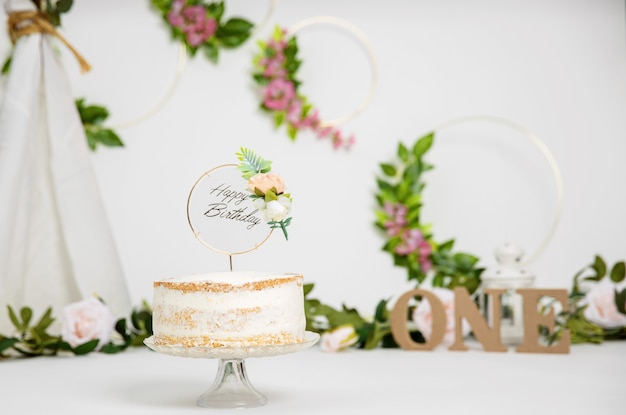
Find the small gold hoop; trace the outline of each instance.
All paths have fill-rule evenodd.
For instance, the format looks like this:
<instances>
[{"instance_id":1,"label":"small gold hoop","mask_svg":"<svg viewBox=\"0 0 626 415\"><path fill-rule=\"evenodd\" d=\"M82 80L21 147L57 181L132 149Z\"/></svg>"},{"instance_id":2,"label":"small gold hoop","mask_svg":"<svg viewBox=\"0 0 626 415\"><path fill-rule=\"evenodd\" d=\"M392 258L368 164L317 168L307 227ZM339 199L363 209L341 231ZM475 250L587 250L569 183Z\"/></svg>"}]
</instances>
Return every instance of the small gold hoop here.
<instances>
[{"instance_id":1,"label":"small gold hoop","mask_svg":"<svg viewBox=\"0 0 626 415\"><path fill-rule=\"evenodd\" d=\"M373 97L378 81L378 66L376 57L372 46L368 39L363 32L351 23L343 19L331 16L317 16L302 20L288 29L288 35L294 36L299 31L307 27L318 24L330 24L341 28L351 33L364 46L369 58L372 70L370 86L367 96L361 104L352 112L344 116L329 120L323 120L321 124L328 127L341 125L352 119L361 113L370 103Z\"/></svg>"}]
</instances>

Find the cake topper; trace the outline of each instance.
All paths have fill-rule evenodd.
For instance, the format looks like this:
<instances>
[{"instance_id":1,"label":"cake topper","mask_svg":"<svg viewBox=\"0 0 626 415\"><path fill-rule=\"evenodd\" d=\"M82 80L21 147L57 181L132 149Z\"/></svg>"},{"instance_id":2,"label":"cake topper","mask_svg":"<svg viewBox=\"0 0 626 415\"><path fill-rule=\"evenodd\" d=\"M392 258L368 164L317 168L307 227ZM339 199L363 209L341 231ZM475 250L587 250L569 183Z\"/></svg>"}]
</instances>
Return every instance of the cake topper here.
<instances>
[{"instance_id":1,"label":"cake topper","mask_svg":"<svg viewBox=\"0 0 626 415\"><path fill-rule=\"evenodd\" d=\"M230 268L232 272L232 256L253 251L265 242L276 228L280 228L286 240L288 238L287 227L291 222L290 214L292 201L291 195L285 192L286 186L281 176L270 172L272 162L263 158L247 148L240 148L236 155L240 163L220 165L207 171L198 178L190 190L187 202L187 219L194 236L206 247L216 252L228 255L230 259Z\"/></svg>"}]
</instances>

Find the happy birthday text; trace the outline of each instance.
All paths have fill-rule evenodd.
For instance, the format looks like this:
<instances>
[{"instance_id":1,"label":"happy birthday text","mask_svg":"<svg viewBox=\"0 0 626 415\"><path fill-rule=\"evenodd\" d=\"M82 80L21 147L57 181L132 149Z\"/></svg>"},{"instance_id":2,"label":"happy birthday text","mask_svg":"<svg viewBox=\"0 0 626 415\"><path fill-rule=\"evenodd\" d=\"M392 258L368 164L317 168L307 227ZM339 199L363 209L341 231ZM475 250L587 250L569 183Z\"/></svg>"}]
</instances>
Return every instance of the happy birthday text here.
<instances>
[{"instance_id":1,"label":"happy birthday text","mask_svg":"<svg viewBox=\"0 0 626 415\"><path fill-rule=\"evenodd\" d=\"M232 190L230 185L223 183L218 186L212 188L209 194L221 200L219 202L208 204L208 210L204 211L204 216L210 218L218 218L243 222L248 224L246 229L250 230L261 222L261 218L254 215L258 212L258 208L248 212L248 207L238 207L234 209L229 206L231 205L238 206L243 202L249 198L249 193Z\"/></svg>"}]
</instances>

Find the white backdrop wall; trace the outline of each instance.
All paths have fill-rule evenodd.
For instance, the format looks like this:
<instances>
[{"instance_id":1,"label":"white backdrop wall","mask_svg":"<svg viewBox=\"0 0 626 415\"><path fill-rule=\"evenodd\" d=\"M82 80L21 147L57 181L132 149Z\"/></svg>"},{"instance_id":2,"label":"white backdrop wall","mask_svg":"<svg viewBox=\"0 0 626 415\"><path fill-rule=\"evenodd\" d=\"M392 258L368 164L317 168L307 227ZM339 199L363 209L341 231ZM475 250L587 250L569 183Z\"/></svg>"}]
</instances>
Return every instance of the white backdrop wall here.
<instances>
[{"instance_id":1,"label":"white backdrop wall","mask_svg":"<svg viewBox=\"0 0 626 415\"><path fill-rule=\"evenodd\" d=\"M127 145L121 149L100 148L92 158L131 294L136 303L152 297L152 280L169 276L228 269L228 258L205 249L193 236L186 222L185 204L190 187L203 172L216 165L237 161L233 154L243 145L274 161L273 170L283 175L295 199L288 243L277 233L259 251L234 258L234 268L302 272L309 282L316 282L315 296L333 305L348 304L368 313L381 298L399 295L408 287L404 270L393 266L390 256L380 250L384 240L372 224L377 163L393 160L398 140L410 145L418 137L449 120L470 115L488 115L506 118L534 132L549 147L562 172L565 194L561 219L550 243L528 267L537 274L538 286L569 288L572 275L599 254L611 262L626 258L626 162L626 32L624 2L616 0L392 0L386 1L278 0L268 24L240 49L223 52L217 66L200 56L188 58L180 84L164 107L150 119L117 130ZM531 255L546 237L557 211L556 187L546 158L526 136L501 126L484 123L469 123L441 130L428 158L437 168L426 176L424 220L431 223L438 242L454 236L458 249L479 255L483 266L493 266L493 249L504 241L519 244ZM352 23L367 35L378 61L378 83L372 102L361 115L343 126L344 131L357 134L357 144L350 152L334 151L328 143L303 133L294 144L260 112L250 76L257 39L266 39L275 24L290 27L305 18L322 15L339 17ZM59 47L76 96L109 107L111 127L139 117L161 100L176 76L178 47L147 0L78 0L63 21L63 33L95 68L83 76L68 51ZM297 32L304 63L300 72L304 93L321 109L323 118L333 118L352 111L366 97L373 69L365 49L352 34L332 26L318 25ZM260 22L271 3L263 0L227 0L227 13ZM9 39L4 33L0 41L1 57L9 51Z\"/></svg>"}]
</instances>

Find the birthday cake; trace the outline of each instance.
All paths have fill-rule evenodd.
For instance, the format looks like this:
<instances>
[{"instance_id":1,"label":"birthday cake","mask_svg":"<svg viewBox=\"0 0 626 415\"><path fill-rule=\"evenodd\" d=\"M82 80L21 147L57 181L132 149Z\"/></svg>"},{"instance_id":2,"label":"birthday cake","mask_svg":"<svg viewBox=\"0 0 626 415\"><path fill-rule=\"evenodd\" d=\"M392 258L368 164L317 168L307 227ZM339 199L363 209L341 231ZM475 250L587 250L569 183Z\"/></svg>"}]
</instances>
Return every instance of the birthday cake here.
<instances>
[{"instance_id":1,"label":"birthday cake","mask_svg":"<svg viewBox=\"0 0 626 415\"><path fill-rule=\"evenodd\" d=\"M291 344L304 341L306 322L304 312L303 275L287 273L243 272L239 271L204 274L163 279L154 282L153 315L153 326L154 344L159 345L181 345L185 347L240 347Z\"/></svg>"}]
</instances>

